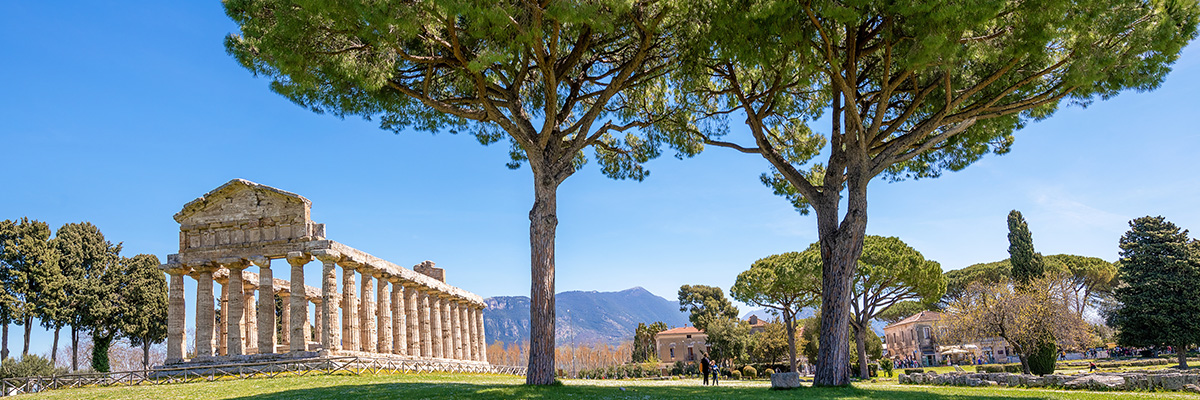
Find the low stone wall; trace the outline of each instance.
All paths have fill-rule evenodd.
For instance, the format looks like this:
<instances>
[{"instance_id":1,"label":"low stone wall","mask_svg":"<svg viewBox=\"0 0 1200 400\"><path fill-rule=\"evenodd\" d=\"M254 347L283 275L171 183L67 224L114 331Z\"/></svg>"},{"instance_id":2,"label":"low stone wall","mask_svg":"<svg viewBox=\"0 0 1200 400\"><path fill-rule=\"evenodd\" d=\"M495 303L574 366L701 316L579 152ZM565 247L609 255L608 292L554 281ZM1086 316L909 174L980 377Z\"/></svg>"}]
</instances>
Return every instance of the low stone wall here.
<instances>
[{"instance_id":1,"label":"low stone wall","mask_svg":"<svg viewBox=\"0 0 1200 400\"><path fill-rule=\"evenodd\" d=\"M1114 373L1093 373L1073 375L1050 375L1042 376L1006 373L956 373L938 374L934 372L907 374L900 374L898 379L900 384L913 384L967 386L997 386L1050 387L1070 389L1105 390L1159 390L1200 392L1200 370L1179 371L1174 369L1161 371L1137 371Z\"/></svg>"}]
</instances>

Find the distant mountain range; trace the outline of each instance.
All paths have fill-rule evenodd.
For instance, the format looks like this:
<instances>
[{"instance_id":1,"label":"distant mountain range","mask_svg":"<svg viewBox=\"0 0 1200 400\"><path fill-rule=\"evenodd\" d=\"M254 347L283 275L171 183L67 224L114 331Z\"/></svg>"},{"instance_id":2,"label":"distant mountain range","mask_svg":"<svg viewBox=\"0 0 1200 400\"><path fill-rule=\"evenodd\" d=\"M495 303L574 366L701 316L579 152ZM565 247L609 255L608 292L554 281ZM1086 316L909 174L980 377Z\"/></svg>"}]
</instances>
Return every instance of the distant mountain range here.
<instances>
[{"instance_id":1,"label":"distant mountain range","mask_svg":"<svg viewBox=\"0 0 1200 400\"><path fill-rule=\"evenodd\" d=\"M578 291L564 292L556 295L556 342L560 345L605 343L615 345L632 339L638 323L664 322L670 327L678 327L688 323L687 314L679 311L678 303L655 295L640 286L616 292ZM527 341L529 337L529 315L530 299L526 296L498 296L484 299L488 306L484 311L485 330L488 342L517 343Z\"/></svg>"},{"instance_id":2,"label":"distant mountain range","mask_svg":"<svg viewBox=\"0 0 1200 400\"><path fill-rule=\"evenodd\" d=\"M632 339L638 323L664 322L670 327L679 327L690 323L687 314L679 311L678 302L659 297L639 286L626 290L615 292L581 291L562 292L556 295L556 344L588 344L603 343L615 345ZM526 342L529 337L529 318L530 298L526 296L498 296L484 299L488 306L484 311L485 332L489 343L497 341L507 344ZM753 314L769 322L775 318L766 308L746 311L740 316L743 320ZM873 320L872 325L877 334L882 335L882 327L887 324ZM798 318L807 318L814 315L812 308L799 312Z\"/></svg>"}]
</instances>

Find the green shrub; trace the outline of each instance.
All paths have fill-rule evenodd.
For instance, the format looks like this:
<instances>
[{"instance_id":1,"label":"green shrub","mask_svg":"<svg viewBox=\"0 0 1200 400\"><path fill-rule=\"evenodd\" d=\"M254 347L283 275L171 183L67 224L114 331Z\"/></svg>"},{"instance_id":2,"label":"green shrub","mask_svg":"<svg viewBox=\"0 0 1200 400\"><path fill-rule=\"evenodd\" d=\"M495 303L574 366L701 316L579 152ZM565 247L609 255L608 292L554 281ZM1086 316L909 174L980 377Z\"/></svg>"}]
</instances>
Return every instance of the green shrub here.
<instances>
[{"instance_id":1,"label":"green shrub","mask_svg":"<svg viewBox=\"0 0 1200 400\"><path fill-rule=\"evenodd\" d=\"M65 371L55 369L48 359L34 354L28 354L17 360L10 358L4 359L0 364L0 378L12 378L42 376L51 376L65 373Z\"/></svg>"},{"instance_id":2,"label":"green shrub","mask_svg":"<svg viewBox=\"0 0 1200 400\"><path fill-rule=\"evenodd\" d=\"M772 376L775 372L773 369L769 368L768 368L764 370L764 372L763 376L768 378Z\"/></svg>"},{"instance_id":3,"label":"green shrub","mask_svg":"<svg viewBox=\"0 0 1200 400\"><path fill-rule=\"evenodd\" d=\"M879 361L879 369L883 371L889 378L893 376L894 365L891 359L884 358Z\"/></svg>"},{"instance_id":4,"label":"green shrub","mask_svg":"<svg viewBox=\"0 0 1200 400\"><path fill-rule=\"evenodd\" d=\"M741 371L736 370L732 370L730 374L730 379L735 380L740 380L742 376L742 375Z\"/></svg>"},{"instance_id":5,"label":"green shrub","mask_svg":"<svg viewBox=\"0 0 1200 400\"><path fill-rule=\"evenodd\" d=\"M999 365L990 364L988 365L980 365L976 366L976 371L983 373L998 373L1005 372L1005 366Z\"/></svg>"},{"instance_id":6,"label":"green shrub","mask_svg":"<svg viewBox=\"0 0 1200 400\"><path fill-rule=\"evenodd\" d=\"M753 379L757 378L757 371L754 367L747 365L742 370L742 375L747 379Z\"/></svg>"},{"instance_id":7,"label":"green shrub","mask_svg":"<svg viewBox=\"0 0 1200 400\"><path fill-rule=\"evenodd\" d=\"M1015 373L1022 373L1023 371L1020 363L1013 364L1004 364L1003 367L1004 372Z\"/></svg>"},{"instance_id":8,"label":"green shrub","mask_svg":"<svg viewBox=\"0 0 1200 400\"><path fill-rule=\"evenodd\" d=\"M1057 347L1053 341L1045 341L1040 343L1033 353L1029 355L1027 360L1031 374L1042 376L1054 373L1058 354Z\"/></svg>"},{"instance_id":9,"label":"green shrub","mask_svg":"<svg viewBox=\"0 0 1200 400\"><path fill-rule=\"evenodd\" d=\"M905 368L904 370L905 374L923 373L924 372L923 368Z\"/></svg>"}]
</instances>

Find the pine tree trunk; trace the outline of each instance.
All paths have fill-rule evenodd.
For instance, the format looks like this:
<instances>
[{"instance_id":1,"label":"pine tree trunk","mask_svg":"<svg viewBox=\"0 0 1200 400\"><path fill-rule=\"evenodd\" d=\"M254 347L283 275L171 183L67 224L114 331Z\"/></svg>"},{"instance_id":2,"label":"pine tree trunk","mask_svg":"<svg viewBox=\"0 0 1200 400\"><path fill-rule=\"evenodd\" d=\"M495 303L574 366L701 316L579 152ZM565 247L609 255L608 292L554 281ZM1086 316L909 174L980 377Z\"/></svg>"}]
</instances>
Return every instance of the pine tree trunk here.
<instances>
[{"instance_id":1,"label":"pine tree trunk","mask_svg":"<svg viewBox=\"0 0 1200 400\"><path fill-rule=\"evenodd\" d=\"M850 384L849 345L849 329L850 305L852 300L851 279L856 269L856 263L861 255L867 219L866 179L851 175L847 183L847 213L840 224L838 220L839 196L827 196L813 204L818 218L818 232L820 237L823 275L822 284L821 321L818 352L814 380L814 386L844 386Z\"/></svg>"},{"instance_id":2,"label":"pine tree trunk","mask_svg":"<svg viewBox=\"0 0 1200 400\"><path fill-rule=\"evenodd\" d=\"M865 379L869 379L869 370L866 347L866 328L869 327L862 323L863 327L856 326L854 327L856 344L859 363L860 364L859 368L860 378Z\"/></svg>"},{"instance_id":3,"label":"pine tree trunk","mask_svg":"<svg viewBox=\"0 0 1200 400\"><path fill-rule=\"evenodd\" d=\"M1187 362L1187 344L1174 346L1178 359L1178 368L1185 370L1189 368Z\"/></svg>"},{"instance_id":4,"label":"pine tree trunk","mask_svg":"<svg viewBox=\"0 0 1200 400\"><path fill-rule=\"evenodd\" d=\"M1019 358L1023 373L1027 375L1031 374L1029 366L1028 357L1024 352L1019 353Z\"/></svg>"},{"instance_id":5,"label":"pine tree trunk","mask_svg":"<svg viewBox=\"0 0 1200 400\"><path fill-rule=\"evenodd\" d=\"M60 335L61 327L56 326L54 332L53 340L52 344L51 361L51 365L57 368L57 351Z\"/></svg>"},{"instance_id":6,"label":"pine tree trunk","mask_svg":"<svg viewBox=\"0 0 1200 400\"><path fill-rule=\"evenodd\" d=\"M72 372L78 371L78 345L79 341L78 330L76 326L72 324L71 329L72 355Z\"/></svg>"},{"instance_id":7,"label":"pine tree trunk","mask_svg":"<svg viewBox=\"0 0 1200 400\"><path fill-rule=\"evenodd\" d=\"M0 340L3 343L0 343L0 359L8 359L9 353L9 324L5 323L2 328L2 332Z\"/></svg>"},{"instance_id":8,"label":"pine tree trunk","mask_svg":"<svg viewBox=\"0 0 1200 400\"><path fill-rule=\"evenodd\" d=\"M535 170L535 203L529 214L530 224L531 268L530 343L526 384L535 385L548 385L554 383L555 337L555 243L557 221L556 210L556 196L557 184L549 177L544 177Z\"/></svg>"},{"instance_id":9,"label":"pine tree trunk","mask_svg":"<svg viewBox=\"0 0 1200 400\"><path fill-rule=\"evenodd\" d=\"M27 316L24 322L24 336L22 356L23 357L29 354L30 337L32 328L32 316Z\"/></svg>"},{"instance_id":10,"label":"pine tree trunk","mask_svg":"<svg viewBox=\"0 0 1200 400\"><path fill-rule=\"evenodd\" d=\"M795 325L794 316L789 316L787 311L784 312L785 327L787 335L789 358L790 372L798 372L796 358L795 333Z\"/></svg>"}]
</instances>

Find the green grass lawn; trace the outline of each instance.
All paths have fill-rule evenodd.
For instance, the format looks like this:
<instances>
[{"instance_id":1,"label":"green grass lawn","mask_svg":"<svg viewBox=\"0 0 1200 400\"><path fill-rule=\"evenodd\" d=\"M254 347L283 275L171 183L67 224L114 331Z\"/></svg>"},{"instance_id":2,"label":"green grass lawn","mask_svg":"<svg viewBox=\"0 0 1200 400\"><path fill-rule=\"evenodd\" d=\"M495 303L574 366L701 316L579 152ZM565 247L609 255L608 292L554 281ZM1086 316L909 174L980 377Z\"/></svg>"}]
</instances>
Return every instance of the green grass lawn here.
<instances>
[{"instance_id":1,"label":"green grass lawn","mask_svg":"<svg viewBox=\"0 0 1200 400\"><path fill-rule=\"evenodd\" d=\"M342 375L240 380L154 386L57 390L38 394L17 396L17 399L248 399L316 399L339 398L388 399L567 399L571 400L592 399L797 399L909 399L982 400L1012 398L1045 399L1200 399L1200 395L1180 393L1110 392L1094 392L1024 389L937 387L863 383L850 388L805 388L789 391L771 391L767 381L723 381L720 387L703 387L698 380L660 381L623 380L619 381L566 380L562 386L548 387L529 387L523 385L524 379L517 377L451 374L423 374L419 375Z\"/></svg>"}]
</instances>

